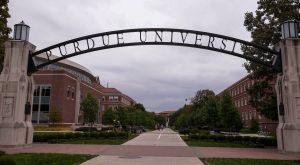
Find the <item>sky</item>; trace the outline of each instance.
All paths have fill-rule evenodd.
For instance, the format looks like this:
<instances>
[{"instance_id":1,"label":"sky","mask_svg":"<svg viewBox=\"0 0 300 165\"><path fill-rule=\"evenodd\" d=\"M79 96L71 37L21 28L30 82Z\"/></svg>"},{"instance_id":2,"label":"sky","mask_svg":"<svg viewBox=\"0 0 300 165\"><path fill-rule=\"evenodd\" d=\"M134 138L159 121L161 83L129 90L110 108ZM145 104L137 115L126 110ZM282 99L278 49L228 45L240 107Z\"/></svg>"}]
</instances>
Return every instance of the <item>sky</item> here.
<instances>
[{"instance_id":1,"label":"sky","mask_svg":"<svg viewBox=\"0 0 300 165\"><path fill-rule=\"evenodd\" d=\"M251 41L251 37L243 25L245 12L254 12L257 7L256 0L140 0L16 0L10 0L9 6L11 17L7 23L11 27L22 20L31 27L29 41L37 46L37 50L71 39L91 34L115 30L138 28L172 28L187 29L215 33ZM204 89L211 89L217 94L248 74L242 66L245 60L237 57L207 50L183 47L165 46L134 46L103 50L77 56L69 59L87 68L96 76L100 77L101 84L116 88L145 106L146 110L158 112L168 110L177 110L189 101L184 101L194 96L197 90Z\"/></svg>"}]
</instances>

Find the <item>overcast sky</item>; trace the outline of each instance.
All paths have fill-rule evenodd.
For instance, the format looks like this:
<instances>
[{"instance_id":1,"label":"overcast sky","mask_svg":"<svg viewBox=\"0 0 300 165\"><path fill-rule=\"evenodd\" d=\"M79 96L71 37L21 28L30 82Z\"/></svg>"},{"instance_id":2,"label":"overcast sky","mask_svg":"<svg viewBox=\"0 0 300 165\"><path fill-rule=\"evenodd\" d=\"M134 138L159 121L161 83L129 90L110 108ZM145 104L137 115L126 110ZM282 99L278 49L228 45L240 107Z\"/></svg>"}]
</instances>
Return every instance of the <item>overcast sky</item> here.
<instances>
[{"instance_id":1,"label":"overcast sky","mask_svg":"<svg viewBox=\"0 0 300 165\"><path fill-rule=\"evenodd\" d=\"M203 31L226 35L250 41L250 35L243 26L244 12L255 11L257 5L255 0L140 0L11 0L9 5L11 17L8 22L10 27L23 20L27 24L31 26L30 37L30 42L37 46L38 50L60 42L86 35L108 31L135 28L153 27L166 28L179 28ZM176 110L185 104L185 99L193 96L198 89L211 89L217 94L247 74L242 65L245 60L232 56L211 51L184 47L164 46L137 46L135 47L127 47L104 50L78 56L70 59L84 66L100 77L102 84L117 88L137 101L143 103L148 111L155 111Z\"/></svg>"}]
</instances>

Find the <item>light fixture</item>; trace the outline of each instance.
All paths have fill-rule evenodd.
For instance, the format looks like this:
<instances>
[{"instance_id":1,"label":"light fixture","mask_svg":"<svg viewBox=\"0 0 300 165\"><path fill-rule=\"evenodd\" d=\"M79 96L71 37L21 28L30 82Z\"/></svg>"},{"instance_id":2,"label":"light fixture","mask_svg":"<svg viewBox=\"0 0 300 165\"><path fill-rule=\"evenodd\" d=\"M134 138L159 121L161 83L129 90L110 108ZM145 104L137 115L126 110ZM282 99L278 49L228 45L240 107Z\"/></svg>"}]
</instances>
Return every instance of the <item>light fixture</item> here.
<instances>
[{"instance_id":1,"label":"light fixture","mask_svg":"<svg viewBox=\"0 0 300 165\"><path fill-rule=\"evenodd\" d=\"M28 41L29 37L29 35L30 27L27 25L22 21L21 23L17 24L14 25L14 34L13 39L15 40L19 40Z\"/></svg>"},{"instance_id":2,"label":"light fixture","mask_svg":"<svg viewBox=\"0 0 300 165\"><path fill-rule=\"evenodd\" d=\"M282 39L294 38L298 38L298 22L294 20L288 20L281 24L281 27Z\"/></svg>"}]
</instances>

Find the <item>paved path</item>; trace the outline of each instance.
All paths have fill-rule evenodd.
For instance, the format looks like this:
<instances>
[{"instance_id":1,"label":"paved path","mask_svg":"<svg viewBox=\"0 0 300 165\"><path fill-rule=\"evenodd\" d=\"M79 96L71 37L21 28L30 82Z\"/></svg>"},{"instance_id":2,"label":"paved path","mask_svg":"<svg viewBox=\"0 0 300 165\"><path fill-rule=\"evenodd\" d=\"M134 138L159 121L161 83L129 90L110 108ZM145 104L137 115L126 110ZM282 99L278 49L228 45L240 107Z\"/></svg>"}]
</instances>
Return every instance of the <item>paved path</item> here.
<instances>
[{"instance_id":1,"label":"paved path","mask_svg":"<svg viewBox=\"0 0 300 165\"><path fill-rule=\"evenodd\" d=\"M101 164L114 165L204 165L198 158L196 154L195 156L191 151L186 151L178 150L178 147L182 148L183 147L187 148L187 146L178 134L168 128L163 130L158 130L141 134L141 135L123 144L123 148L119 148L118 150L110 150L114 152L109 155L101 155L86 162L81 165L97 165ZM149 146L153 146L156 148L149 148ZM178 152L173 152L175 148Z\"/></svg>"},{"instance_id":2,"label":"paved path","mask_svg":"<svg viewBox=\"0 0 300 165\"><path fill-rule=\"evenodd\" d=\"M133 145L152 146L187 146L183 140L181 138L178 133L175 132L170 129L165 129L161 131L159 130L158 130L142 134L141 136L136 137L136 138L125 143L122 145Z\"/></svg>"},{"instance_id":3,"label":"paved path","mask_svg":"<svg viewBox=\"0 0 300 165\"><path fill-rule=\"evenodd\" d=\"M161 135L159 131L143 134L132 141L125 143L127 145L94 145L72 144L40 144L36 143L29 147L5 148L0 148L0 150L4 151L10 154L19 153L54 153L77 154L81 154L102 155L97 158L104 161L117 159L124 162L125 160L134 165L131 161L135 161L138 159L143 159L146 161L154 159L160 160L161 162L169 160L170 163L174 159L178 164L187 157L193 158L197 157L204 158L239 158L262 159L291 160L300 160L300 154L284 153L279 153L276 148L270 149L246 148L233 148L211 147L193 147L183 146L185 145L182 141L178 140L178 146L171 146L171 144L175 144L175 139L179 139L178 135L166 130ZM170 135L174 135L169 138L165 138ZM139 145L144 141L145 141L143 145ZM145 140L149 138L149 141ZM169 141L165 139L171 139ZM101 157L106 157L105 159Z\"/></svg>"},{"instance_id":4,"label":"paved path","mask_svg":"<svg viewBox=\"0 0 300 165\"><path fill-rule=\"evenodd\" d=\"M263 159L286 160L300 160L300 154L287 153L283 153L279 152L275 149L269 149L247 148L234 148L212 147L196 147L174 146L133 146L104 145L94 145L72 144L34 144L30 147L6 148L0 148L0 150L4 151L9 154L24 153L54 153L77 154L104 155L113 156L117 155L130 156L146 156L169 157L193 157L197 156L201 158L242 158Z\"/></svg>"}]
</instances>

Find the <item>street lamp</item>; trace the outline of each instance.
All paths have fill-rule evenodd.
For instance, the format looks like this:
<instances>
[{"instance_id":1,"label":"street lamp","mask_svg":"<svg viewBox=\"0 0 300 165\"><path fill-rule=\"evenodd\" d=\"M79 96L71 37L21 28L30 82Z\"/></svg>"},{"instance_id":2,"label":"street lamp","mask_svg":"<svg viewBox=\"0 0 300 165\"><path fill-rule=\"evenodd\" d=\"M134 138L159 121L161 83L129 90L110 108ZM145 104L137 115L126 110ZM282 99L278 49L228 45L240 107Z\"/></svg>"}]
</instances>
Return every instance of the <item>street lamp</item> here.
<instances>
[{"instance_id":1,"label":"street lamp","mask_svg":"<svg viewBox=\"0 0 300 165\"><path fill-rule=\"evenodd\" d=\"M22 23L16 24L14 26L14 35L13 39L15 40L19 40L28 41L29 37L29 35L30 27L23 22L25 21L20 22Z\"/></svg>"},{"instance_id":2,"label":"street lamp","mask_svg":"<svg viewBox=\"0 0 300 165\"><path fill-rule=\"evenodd\" d=\"M281 27L282 39L294 38L298 38L298 22L294 20L288 20L281 24Z\"/></svg>"}]
</instances>

